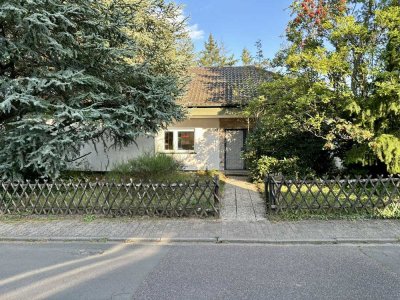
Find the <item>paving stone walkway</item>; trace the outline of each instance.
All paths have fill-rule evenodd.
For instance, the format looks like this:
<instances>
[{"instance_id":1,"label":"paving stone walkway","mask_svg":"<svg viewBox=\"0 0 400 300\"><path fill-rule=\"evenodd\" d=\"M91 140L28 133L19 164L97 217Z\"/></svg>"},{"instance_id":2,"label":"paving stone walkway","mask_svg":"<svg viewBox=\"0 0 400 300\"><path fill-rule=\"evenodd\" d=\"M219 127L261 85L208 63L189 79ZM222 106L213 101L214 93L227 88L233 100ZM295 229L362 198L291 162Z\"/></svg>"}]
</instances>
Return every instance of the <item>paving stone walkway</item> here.
<instances>
[{"instance_id":1,"label":"paving stone walkway","mask_svg":"<svg viewBox=\"0 0 400 300\"><path fill-rule=\"evenodd\" d=\"M223 196L221 202L222 206L221 211L221 219L229 221L257 221L266 219L265 203L255 185L247 181L247 177L233 177L231 176L227 178Z\"/></svg>"},{"instance_id":2,"label":"paving stone walkway","mask_svg":"<svg viewBox=\"0 0 400 300\"><path fill-rule=\"evenodd\" d=\"M63 241L88 240L93 241L100 240L119 241L134 240L176 242L233 242L256 243L309 243L380 242L386 242L395 243L400 242L400 224L399 220L319 221L279 222L271 222L267 220L253 221L237 221L186 219L182 220L170 219L131 219L127 218L117 219L99 219L88 223L84 222L82 217L53 220L41 219L12 222L0 221L0 240L58 240Z\"/></svg>"}]
</instances>

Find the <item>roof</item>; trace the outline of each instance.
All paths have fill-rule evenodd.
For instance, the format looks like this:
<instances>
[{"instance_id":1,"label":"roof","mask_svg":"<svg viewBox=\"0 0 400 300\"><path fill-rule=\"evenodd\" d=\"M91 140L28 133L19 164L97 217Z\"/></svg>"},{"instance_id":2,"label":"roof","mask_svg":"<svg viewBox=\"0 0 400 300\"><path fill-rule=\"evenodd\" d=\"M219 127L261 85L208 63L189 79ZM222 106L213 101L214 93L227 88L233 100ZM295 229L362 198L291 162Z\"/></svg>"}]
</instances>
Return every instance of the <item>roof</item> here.
<instances>
[{"instance_id":1,"label":"roof","mask_svg":"<svg viewBox=\"0 0 400 300\"><path fill-rule=\"evenodd\" d=\"M256 88L266 76L266 72L253 66L248 66L244 67L200 67L190 68L191 79L186 95L178 103L187 107L223 107L236 106L245 103L255 96Z\"/></svg>"}]
</instances>

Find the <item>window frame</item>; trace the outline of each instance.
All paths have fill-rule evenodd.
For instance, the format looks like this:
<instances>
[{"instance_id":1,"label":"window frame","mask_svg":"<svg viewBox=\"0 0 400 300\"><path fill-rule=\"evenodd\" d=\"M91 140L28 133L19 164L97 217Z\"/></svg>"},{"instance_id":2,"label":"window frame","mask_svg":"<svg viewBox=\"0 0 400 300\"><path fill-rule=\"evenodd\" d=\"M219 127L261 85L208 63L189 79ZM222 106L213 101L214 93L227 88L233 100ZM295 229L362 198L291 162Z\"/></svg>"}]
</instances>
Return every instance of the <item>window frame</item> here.
<instances>
[{"instance_id":1,"label":"window frame","mask_svg":"<svg viewBox=\"0 0 400 300\"><path fill-rule=\"evenodd\" d=\"M174 135L175 135L173 131L167 130L168 131L164 131L163 136L163 150L166 151L173 151L174 149L174 142L175 140ZM167 134L171 134L172 132L172 149L166 149L167 143Z\"/></svg>"},{"instance_id":2,"label":"window frame","mask_svg":"<svg viewBox=\"0 0 400 300\"><path fill-rule=\"evenodd\" d=\"M162 137L163 141L163 145L162 150L165 153L195 153L196 141L196 133L194 128L174 128L163 131L163 135ZM181 132L189 132L193 133L193 150L178 150L179 133L183 133ZM172 144L174 149L170 150L165 149L166 144L165 143L166 133L167 133L172 131L173 135L172 136L173 140Z\"/></svg>"}]
</instances>

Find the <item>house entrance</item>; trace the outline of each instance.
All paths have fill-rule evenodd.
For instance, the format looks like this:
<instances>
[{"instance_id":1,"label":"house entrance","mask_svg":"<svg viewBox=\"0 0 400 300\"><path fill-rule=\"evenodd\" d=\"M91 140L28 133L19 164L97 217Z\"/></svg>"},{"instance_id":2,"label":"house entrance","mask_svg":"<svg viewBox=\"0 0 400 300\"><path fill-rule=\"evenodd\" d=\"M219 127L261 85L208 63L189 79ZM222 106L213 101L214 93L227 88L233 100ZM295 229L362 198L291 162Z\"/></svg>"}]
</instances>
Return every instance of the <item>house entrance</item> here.
<instances>
[{"instance_id":1,"label":"house entrance","mask_svg":"<svg viewBox=\"0 0 400 300\"><path fill-rule=\"evenodd\" d=\"M242 153L244 150L245 141L246 137L246 129L226 129L225 132L225 170L245 170L245 163L242 157Z\"/></svg>"}]
</instances>

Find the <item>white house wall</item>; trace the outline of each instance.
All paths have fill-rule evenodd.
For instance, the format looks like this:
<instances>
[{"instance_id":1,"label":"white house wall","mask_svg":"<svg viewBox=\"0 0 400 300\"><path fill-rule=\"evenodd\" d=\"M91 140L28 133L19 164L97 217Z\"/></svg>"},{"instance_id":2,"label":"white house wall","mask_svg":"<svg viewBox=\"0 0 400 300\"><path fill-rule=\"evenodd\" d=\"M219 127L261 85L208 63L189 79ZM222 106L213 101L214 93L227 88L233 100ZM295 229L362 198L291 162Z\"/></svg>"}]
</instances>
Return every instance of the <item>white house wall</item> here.
<instances>
[{"instance_id":1,"label":"white house wall","mask_svg":"<svg viewBox=\"0 0 400 300\"><path fill-rule=\"evenodd\" d=\"M155 150L153 137L147 137L143 136L136 139L136 144L134 143L126 147L120 148L112 147L112 142L108 142L105 146L102 142L96 143L96 150L93 144L90 143L85 145L81 152L81 156L85 155L89 153L89 155L85 156L79 163L72 168L77 169L95 171L101 171L99 172L109 171L117 164L128 161L127 160L135 158L144 153L154 154Z\"/></svg>"},{"instance_id":2,"label":"white house wall","mask_svg":"<svg viewBox=\"0 0 400 300\"><path fill-rule=\"evenodd\" d=\"M157 135L155 142L156 146L156 151L160 153L166 153L183 162L186 170L211 170L220 169L220 160L221 132L219 128L219 120L210 118L211 119L194 119L188 120L170 127L169 130L194 130L195 136L194 151L189 152L171 151L164 151L164 131Z\"/></svg>"},{"instance_id":3,"label":"white house wall","mask_svg":"<svg viewBox=\"0 0 400 300\"><path fill-rule=\"evenodd\" d=\"M107 143L106 147L101 143L97 143L96 148L91 144L87 144L81 151L81 156L89 153L89 155L82 159L80 165L71 167L75 169L97 171L110 171L115 165L137 157L145 153L155 154L155 152L168 154L183 162L186 170L224 170L225 140L225 135L224 128L243 128L243 122L233 119L221 120L218 118L194 118L171 126L169 130L186 130L195 132L195 138L194 151L164 151L164 132L162 131L154 137L141 137L136 140L137 144L132 144L122 149L111 147L112 143Z\"/></svg>"}]
</instances>

